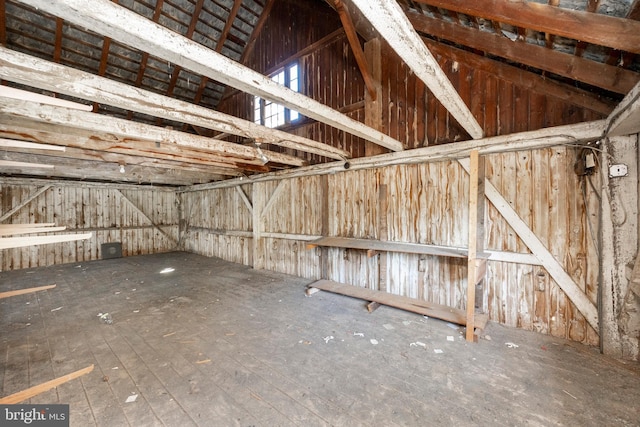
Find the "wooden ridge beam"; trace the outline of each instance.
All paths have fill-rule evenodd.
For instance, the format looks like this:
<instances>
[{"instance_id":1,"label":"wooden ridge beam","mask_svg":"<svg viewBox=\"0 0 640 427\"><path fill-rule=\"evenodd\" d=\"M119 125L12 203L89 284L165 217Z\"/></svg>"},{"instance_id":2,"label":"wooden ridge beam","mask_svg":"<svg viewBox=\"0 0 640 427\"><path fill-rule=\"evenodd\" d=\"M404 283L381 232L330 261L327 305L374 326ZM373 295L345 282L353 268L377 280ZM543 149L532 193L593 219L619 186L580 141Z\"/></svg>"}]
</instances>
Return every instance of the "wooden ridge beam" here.
<instances>
[{"instance_id":1,"label":"wooden ridge beam","mask_svg":"<svg viewBox=\"0 0 640 427\"><path fill-rule=\"evenodd\" d=\"M117 82L4 48L0 47L0 77L14 82L89 100L136 112L189 124L217 131L254 139L260 139L266 143L315 154L339 160L350 157L348 152L313 140L266 127L226 114ZM256 158L257 152L253 149Z\"/></svg>"},{"instance_id":2,"label":"wooden ridge beam","mask_svg":"<svg viewBox=\"0 0 640 427\"><path fill-rule=\"evenodd\" d=\"M575 55L564 53L536 45L525 43L509 42L503 36L437 19L424 15L409 11L407 15L414 28L419 32L473 48L503 58L562 76L574 80L617 93L627 94L640 79L640 73L586 59Z\"/></svg>"},{"instance_id":3,"label":"wooden ridge beam","mask_svg":"<svg viewBox=\"0 0 640 427\"><path fill-rule=\"evenodd\" d=\"M348 133L399 152L404 148L400 142L304 95L287 88L268 78L206 47L173 32L125 8L114 4L108 0L93 0L91 8L87 8L85 0L60 0L52 3L48 0L20 0L20 2L32 6L81 26L135 48L145 51L152 50L156 56L219 82L282 105Z\"/></svg>"},{"instance_id":4,"label":"wooden ridge beam","mask_svg":"<svg viewBox=\"0 0 640 427\"><path fill-rule=\"evenodd\" d=\"M530 1L514 0L415 0L415 2L503 23L569 38L633 53L640 53L640 22L601 14L555 7Z\"/></svg>"},{"instance_id":5,"label":"wooden ridge beam","mask_svg":"<svg viewBox=\"0 0 640 427\"><path fill-rule=\"evenodd\" d=\"M397 3L383 0L350 0L371 23L381 35L417 76L422 80L435 96L472 138L477 139L484 137L483 130L448 78L416 32L405 14Z\"/></svg>"}]
</instances>

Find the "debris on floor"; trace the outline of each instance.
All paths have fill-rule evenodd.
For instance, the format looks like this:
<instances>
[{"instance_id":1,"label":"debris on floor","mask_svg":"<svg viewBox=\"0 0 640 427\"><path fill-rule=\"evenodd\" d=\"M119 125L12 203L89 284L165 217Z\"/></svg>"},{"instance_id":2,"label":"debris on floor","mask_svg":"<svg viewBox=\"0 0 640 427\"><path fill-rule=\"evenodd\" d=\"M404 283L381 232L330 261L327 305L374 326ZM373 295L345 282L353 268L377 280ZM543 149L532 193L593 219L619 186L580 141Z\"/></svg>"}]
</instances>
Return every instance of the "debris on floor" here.
<instances>
[{"instance_id":1,"label":"debris on floor","mask_svg":"<svg viewBox=\"0 0 640 427\"><path fill-rule=\"evenodd\" d=\"M443 352L443 350L441 349L434 349L434 353L438 354L442 354Z\"/></svg>"},{"instance_id":2,"label":"debris on floor","mask_svg":"<svg viewBox=\"0 0 640 427\"><path fill-rule=\"evenodd\" d=\"M371 339L370 341L372 345L378 345L379 342L375 339Z\"/></svg>"},{"instance_id":3,"label":"debris on floor","mask_svg":"<svg viewBox=\"0 0 640 427\"><path fill-rule=\"evenodd\" d=\"M364 333L356 332L354 332L353 335L354 336L364 337Z\"/></svg>"},{"instance_id":4,"label":"debris on floor","mask_svg":"<svg viewBox=\"0 0 640 427\"><path fill-rule=\"evenodd\" d=\"M323 338L325 342L326 343L330 342L329 341L334 339L334 336L328 336Z\"/></svg>"},{"instance_id":5,"label":"debris on floor","mask_svg":"<svg viewBox=\"0 0 640 427\"><path fill-rule=\"evenodd\" d=\"M396 328L393 325L389 324L383 324L383 327L388 330L392 330Z\"/></svg>"},{"instance_id":6,"label":"debris on floor","mask_svg":"<svg viewBox=\"0 0 640 427\"><path fill-rule=\"evenodd\" d=\"M425 348L428 346L424 343L419 341L414 342L410 343L410 347L417 346L419 346Z\"/></svg>"},{"instance_id":7,"label":"debris on floor","mask_svg":"<svg viewBox=\"0 0 640 427\"><path fill-rule=\"evenodd\" d=\"M100 319L102 321L106 324L112 324L113 322L112 316L108 313L98 313L98 315L97 315Z\"/></svg>"},{"instance_id":8,"label":"debris on floor","mask_svg":"<svg viewBox=\"0 0 640 427\"><path fill-rule=\"evenodd\" d=\"M125 402L126 403L132 403L136 401L138 396L138 394L133 394L129 396L128 396Z\"/></svg>"},{"instance_id":9,"label":"debris on floor","mask_svg":"<svg viewBox=\"0 0 640 427\"><path fill-rule=\"evenodd\" d=\"M454 341L454 337L452 336L447 336L447 341Z\"/></svg>"},{"instance_id":10,"label":"debris on floor","mask_svg":"<svg viewBox=\"0 0 640 427\"><path fill-rule=\"evenodd\" d=\"M402 325L408 326L413 322L406 320L405 319L402 323L404 324Z\"/></svg>"},{"instance_id":11,"label":"debris on floor","mask_svg":"<svg viewBox=\"0 0 640 427\"><path fill-rule=\"evenodd\" d=\"M63 307L61 306L53 309L51 309L51 312L53 312L61 310Z\"/></svg>"},{"instance_id":12,"label":"debris on floor","mask_svg":"<svg viewBox=\"0 0 640 427\"><path fill-rule=\"evenodd\" d=\"M506 342L505 345L509 348L518 348L519 346L517 344L510 342Z\"/></svg>"}]
</instances>

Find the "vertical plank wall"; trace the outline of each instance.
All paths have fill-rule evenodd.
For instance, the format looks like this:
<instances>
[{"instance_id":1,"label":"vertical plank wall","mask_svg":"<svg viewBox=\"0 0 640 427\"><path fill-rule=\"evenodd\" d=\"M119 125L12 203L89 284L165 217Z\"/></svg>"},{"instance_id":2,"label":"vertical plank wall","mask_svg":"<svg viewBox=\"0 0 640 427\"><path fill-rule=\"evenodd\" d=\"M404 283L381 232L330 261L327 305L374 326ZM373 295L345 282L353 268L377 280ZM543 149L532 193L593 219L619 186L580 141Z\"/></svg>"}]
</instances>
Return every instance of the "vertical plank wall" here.
<instances>
[{"instance_id":1,"label":"vertical plank wall","mask_svg":"<svg viewBox=\"0 0 640 427\"><path fill-rule=\"evenodd\" d=\"M262 268L314 279L325 278L357 286L377 289L460 308L465 308L466 276L466 261L462 259L388 252L386 265L381 266L379 257L368 257L365 250L330 248L324 269L321 248L305 249L305 243L321 234L323 214L328 217L328 235L336 236L467 247L468 176L455 159L416 165L407 165L258 183L244 186L247 192L257 191L263 193L270 207L263 217L262 236L257 245ZM487 177L595 303L598 274L598 261L588 222L597 234L597 199L585 181L574 173L575 148L557 148L490 155L487 159ZM483 297L483 307L495 322L592 344L597 344L597 336L543 267L502 262L489 262ZM252 216L232 188L183 193L184 203L193 205L193 211L203 214L192 215L186 243L188 250L250 265L253 251ZM529 253L527 248L494 207L488 203L486 245L488 249L512 252ZM384 212L380 211L381 190L385 192L388 206ZM327 179L328 197L323 201L322 179ZM244 231L246 237L237 236L237 231Z\"/></svg>"},{"instance_id":2,"label":"vertical plank wall","mask_svg":"<svg viewBox=\"0 0 640 427\"><path fill-rule=\"evenodd\" d=\"M62 183L39 181L0 180L0 214L4 214L21 205L33 194L45 185L52 185L46 191L3 221L3 223L54 223L68 228L62 233L93 233L92 239L11 249L0 250L0 269L7 270L35 267L64 263L101 259L100 247L102 243L122 242L123 256L164 252L176 249L179 241L179 208L175 191L134 186L117 186ZM153 226L152 222L162 228L166 235Z\"/></svg>"}]
</instances>

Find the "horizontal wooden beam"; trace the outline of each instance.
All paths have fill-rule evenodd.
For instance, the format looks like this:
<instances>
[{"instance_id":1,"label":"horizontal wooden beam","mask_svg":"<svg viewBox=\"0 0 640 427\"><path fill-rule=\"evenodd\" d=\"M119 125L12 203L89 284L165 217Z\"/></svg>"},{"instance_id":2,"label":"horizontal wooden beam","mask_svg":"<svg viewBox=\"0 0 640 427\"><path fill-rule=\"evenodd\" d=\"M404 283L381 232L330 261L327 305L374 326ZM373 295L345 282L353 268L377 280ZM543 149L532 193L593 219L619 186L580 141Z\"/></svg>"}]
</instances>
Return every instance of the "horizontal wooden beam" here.
<instances>
[{"instance_id":1,"label":"horizontal wooden beam","mask_svg":"<svg viewBox=\"0 0 640 427\"><path fill-rule=\"evenodd\" d=\"M92 106L53 97L28 91L6 86L0 86L0 97L4 97L9 98L40 103L54 106L58 106L83 111L92 111Z\"/></svg>"},{"instance_id":2,"label":"horizontal wooden beam","mask_svg":"<svg viewBox=\"0 0 640 427\"><path fill-rule=\"evenodd\" d=\"M55 288L57 286L54 284L50 285L29 288L10 291L0 292L0 299L21 295L32 293L39 291L51 289Z\"/></svg>"},{"instance_id":3,"label":"horizontal wooden beam","mask_svg":"<svg viewBox=\"0 0 640 427\"><path fill-rule=\"evenodd\" d=\"M228 142L194 135L182 132L97 114L44 105L31 102L0 98L0 114L10 115L18 118L99 132L158 143L193 148L219 155L218 160L222 162L226 162L233 166L233 162L240 160L247 163L262 164L259 154L255 148L240 145ZM284 154L263 150L265 155L274 162L299 166L304 163L301 159Z\"/></svg>"},{"instance_id":4,"label":"horizontal wooden beam","mask_svg":"<svg viewBox=\"0 0 640 427\"><path fill-rule=\"evenodd\" d=\"M502 35L430 17L424 14L408 11L407 15L414 28L419 32L450 41L503 58L578 81L616 93L627 94L640 79L640 73L635 72L611 65L600 63L571 54L528 43L511 42Z\"/></svg>"},{"instance_id":5,"label":"horizontal wooden beam","mask_svg":"<svg viewBox=\"0 0 640 427\"><path fill-rule=\"evenodd\" d=\"M36 150L57 151L65 151L66 147L62 146L48 144L44 144L12 139L0 138L0 147L7 148L20 148Z\"/></svg>"},{"instance_id":6,"label":"horizontal wooden beam","mask_svg":"<svg viewBox=\"0 0 640 427\"><path fill-rule=\"evenodd\" d=\"M91 28L94 32L146 52L153 52L154 56L166 60L183 68L260 97L280 104L351 134L396 151L402 150L402 144L398 141L340 113L312 99L279 84L269 78L242 65L200 44L195 42L108 0L92 0L91 8L87 8L85 0L61 0L54 2L47 0L20 0L20 2L42 10L85 28Z\"/></svg>"},{"instance_id":7,"label":"horizontal wooden beam","mask_svg":"<svg viewBox=\"0 0 640 427\"><path fill-rule=\"evenodd\" d=\"M267 143L332 158L337 160L350 157L348 152L322 143L274 129L270 129L236 117L128 85L8 49L0 47L0 76L10 81L89 100L95 102L170 120L181 122L204 128L258 140Z\"/></svg>"},{"instance_id":8,"label":"horizontal wooden beam","mask_svg":"<svg viewBox=\"0 0 640 427\"><path fill-rule=\"evenodd\" d=\"M30 227L15 227L11 225L5 226L0 224L0 236L18 235L25 234L43 233L50 232L64 231L66 228L65 226L51 227L42 226Z\"/></svg>"},{"instance_id":9,"label":"horizontal wooden beam","mask_svg":"<svg viewBox=\"0 0 640 427\"><path fill-rule=\"evenodd\" d=\"M0 249L5 249L23 247L45 244L57 243L81 240L92 238L92 233L85 233L81 234L67 234L59 235L37 236L22 237L0 238Z\"/></svg>"},{"instance_id":10,"label":"horizontal wooden beam","mask_svg":"<svg viewBox=\"0 0 640 427\"><path fill-rule=\"evenodd\" d=\"M426 47L400 7L395 1L377 0L351 0L352 4L367 18L380 34L418 77L424 82L434 95L468 133L474 139L482 138L484 134L483 130L436 60Z\"/></svg>"},{"instance_id":11,"label":"horizontal wooden beam","mask_svg":"<svg viewBox=\"0 0 640 427\"><path fill-rule=\"evenodd\" d=\"M573 39L628 52L640 53L640 22L606 15L551 6L531 1L513 0L414 0L414 2L486 19L509 24L516 27L520 27Z\"/></svg>"},{"instance_id":12,"label":"horizontal wooden beam","mask_svg":"<svg viewBox=\"0 0 640 427\"><path fill-rule=\"evenodd\" d=\"M31 168L42 169L54 169L54 166L50 164L37 163L25 162L6 160L0 160L0 166L6 167L19 168L23 168L27 169Z\"/></svg>"},{"instance_id":13,"label":"horizontal wooden beam","mask_svg":"<svg viewBox=\"0 0 640 427\"><path fill-rule=\"evenodd\" d=\"M72 380L89 373L95 368L93 364L87 367L38 385L2 398L0 398L0 404L5 405L17 404L24 401Z\"/></svg>"},{"instance_id":14,"label":"horizontal wooden beam","mask_svg":"<svg viewBox=\"0 0 640 427\"><path fill-rule=\"evenodd\" d=\"M481 155L510 151L538 149L552 146L573 145L588 141L594 141L599 139L604 135L606 120L599 120L585 123L545 128L538 130L474 140L426 147L395 153L390 153L351 160L346 169L344 163L337 162L308 166L290 170L250 176L242 179L233 179L222 182L194 186L182 189L182 191L198 191L216 188L224 188L242 184L294 178L343 172L347 170L362 170L402 164L415 164L468 157L471 150L477 149Z\"/></svg>"},{"instance_id":15,"label":"horizontal wooden beam","mask_svg":"<svg viewBox=\"0 0 640 427\"><path fill-rule=\"evenodd\" d=\"M640 132L640 81L627 95L614 110L607 119L607 136L616 136L634 134Z\"/></svg>"},{"instance_id":16,"label":"horizontal wooden beam","mask_svg":"<svg viewBox=\"0 0 640 427\"><path fill-rule=\"evenodd\" d=\"M439 256L461 258L467 258L468 254L468 248L437 245L421 244L413 243L364 239L337 237L322 237L307 243L307 249L311 249L318 246L347 248L371 251L386 252L395 252ZM519 263L533 265L540 265L540 261L532 254L509 252L490 250L484 250L484 252L477 254L477 258L499 262Z\"/></svg>"}]
</instances>

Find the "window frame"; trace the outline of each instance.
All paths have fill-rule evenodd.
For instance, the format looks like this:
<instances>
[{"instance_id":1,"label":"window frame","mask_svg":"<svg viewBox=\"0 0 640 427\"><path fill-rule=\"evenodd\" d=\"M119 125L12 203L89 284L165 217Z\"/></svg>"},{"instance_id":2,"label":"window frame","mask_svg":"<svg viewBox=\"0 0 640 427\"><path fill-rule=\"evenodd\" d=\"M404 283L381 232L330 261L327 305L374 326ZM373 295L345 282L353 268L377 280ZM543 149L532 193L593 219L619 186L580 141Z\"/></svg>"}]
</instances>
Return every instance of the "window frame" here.
<instances>
[{"instance_id":1,"label":"window frame","mask_svg":"<svg viewBox=\"0 0 640 427\"><path fill-rule=\"evenodd\" d=\"M303 116L299 112L290 109L280 104L266 100L258 96L254 96L253 101L253 122L274 129L299 122ZM277 82L298 93L300 93L302 78L299 62L295 61L282 67L268 77ZM294 68L296 72L295 78L291 79ZM283 83L279 82L281 74ZM273 122L275 117L275 125Z\"/></svg>"}]
</instances>

